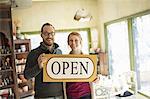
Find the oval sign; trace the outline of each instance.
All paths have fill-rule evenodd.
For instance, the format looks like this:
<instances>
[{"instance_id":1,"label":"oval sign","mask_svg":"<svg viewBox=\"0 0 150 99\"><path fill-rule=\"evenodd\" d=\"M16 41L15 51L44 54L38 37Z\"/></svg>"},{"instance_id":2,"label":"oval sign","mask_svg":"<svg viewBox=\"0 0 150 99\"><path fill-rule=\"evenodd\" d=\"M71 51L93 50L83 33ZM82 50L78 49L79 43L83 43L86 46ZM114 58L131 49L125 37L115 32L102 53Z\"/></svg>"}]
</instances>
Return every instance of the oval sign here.
<instances>
[{"instance_id":1,"label":"oval sign","mask_svg":"<svg viewBox=\"0 0 150 99\"><path fill-rule=\"evenodd\" d=\"M44 69L43 67L44 79L43 78L44 82L52 82L56 81L61 82L72 82L77 81L79 82L86 81L88 82L95 78L94 76L96 76L96 56L94 55L50 55L46 54L48 55L44 56L48 58L48 60L45 64Z\"/></svg>"}]
</instances>

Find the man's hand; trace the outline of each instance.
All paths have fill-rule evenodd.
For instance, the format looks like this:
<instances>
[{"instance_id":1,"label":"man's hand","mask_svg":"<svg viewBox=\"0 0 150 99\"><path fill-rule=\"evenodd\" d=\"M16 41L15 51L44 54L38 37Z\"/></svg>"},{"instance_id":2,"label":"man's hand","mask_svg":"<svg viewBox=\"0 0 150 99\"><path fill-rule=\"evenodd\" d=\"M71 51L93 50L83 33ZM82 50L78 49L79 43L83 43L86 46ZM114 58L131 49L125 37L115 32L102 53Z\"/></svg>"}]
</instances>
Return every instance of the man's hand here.
<instances>
[{"instance_id":1,"label":"man's hand","mask_svg":"<svg viewBox=\"0 0 150 99\"><path fill-rule=\"evenodd\" d=\"M38 64L40 69L44 68L43 67L43 62L44 64L47 60L47 58L43 56L45 56L44 52L43 54L41 54L38 58Z\"/></svg>"}]
</instances>

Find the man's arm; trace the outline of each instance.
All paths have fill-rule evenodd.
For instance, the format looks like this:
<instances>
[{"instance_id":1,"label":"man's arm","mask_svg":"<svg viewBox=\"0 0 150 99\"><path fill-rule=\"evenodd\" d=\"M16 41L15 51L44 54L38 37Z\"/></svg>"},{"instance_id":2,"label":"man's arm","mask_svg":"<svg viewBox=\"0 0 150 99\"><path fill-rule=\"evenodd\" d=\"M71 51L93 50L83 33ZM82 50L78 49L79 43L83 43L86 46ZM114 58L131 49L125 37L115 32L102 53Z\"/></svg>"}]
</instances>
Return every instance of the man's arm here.
<instances>
[{"instance_id":1,"label":"man's arm","mask_svg":"<svg viewBox=\"0 0 150 99\"><path fill-rule=\"evenodd\" d=\"M29 54L27 58L26 64L24 72L24 75L26 79L30 79L37 76L41 71L41 70L38 65L38 60L37 62L38 58L38 55L36 53L32 52L30 53Z\"/></svg>"}]
</instances>

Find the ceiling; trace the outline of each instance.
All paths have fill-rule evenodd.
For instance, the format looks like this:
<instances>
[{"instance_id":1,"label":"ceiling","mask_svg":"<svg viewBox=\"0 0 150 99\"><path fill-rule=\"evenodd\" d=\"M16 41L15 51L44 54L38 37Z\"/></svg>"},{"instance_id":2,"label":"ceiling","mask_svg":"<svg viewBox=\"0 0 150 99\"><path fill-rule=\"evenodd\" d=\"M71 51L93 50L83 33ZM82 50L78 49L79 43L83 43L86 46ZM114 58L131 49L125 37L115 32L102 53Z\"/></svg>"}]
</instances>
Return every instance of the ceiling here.
<instances>
[{"instance_id":1,"label":"ceiling","mask_svg":"<svg viewBox=\"0 0 150 99\"><path fill-rule=\"evenodd\" d=\"M61 1L59 0L31 0L34 1Z\"/></svg>"}]
</instances>

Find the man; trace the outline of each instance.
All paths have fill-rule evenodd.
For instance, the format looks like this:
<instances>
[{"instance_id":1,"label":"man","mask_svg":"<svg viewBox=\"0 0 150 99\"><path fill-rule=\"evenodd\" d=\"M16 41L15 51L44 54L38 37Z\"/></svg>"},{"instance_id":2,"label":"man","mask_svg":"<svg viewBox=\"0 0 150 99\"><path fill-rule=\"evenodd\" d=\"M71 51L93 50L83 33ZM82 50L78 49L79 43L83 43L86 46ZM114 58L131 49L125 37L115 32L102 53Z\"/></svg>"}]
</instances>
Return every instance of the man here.
<instances>
[{"instance_id":1,"label":"man","mask_svg":"<svg viewBox=\"0 0 150 99\"><path fill-rule=\"evenodd\" d=\"M24 75L25 73L25 78L29 79L35 77L35 99L63 99L63 84L59 82L48 82L50 83L43 82L43 63L47 60L43 57L45 53L46 54L62 54L61 50L57 48L59 47L58 44L54 43L55 29L51 24L47 23L46 23L42 26L41 31L41 36L43 40L44 41L40 43L40 46L30 52L27 58L26 66L25 68Z\"/></svg>"}]
</instances>

